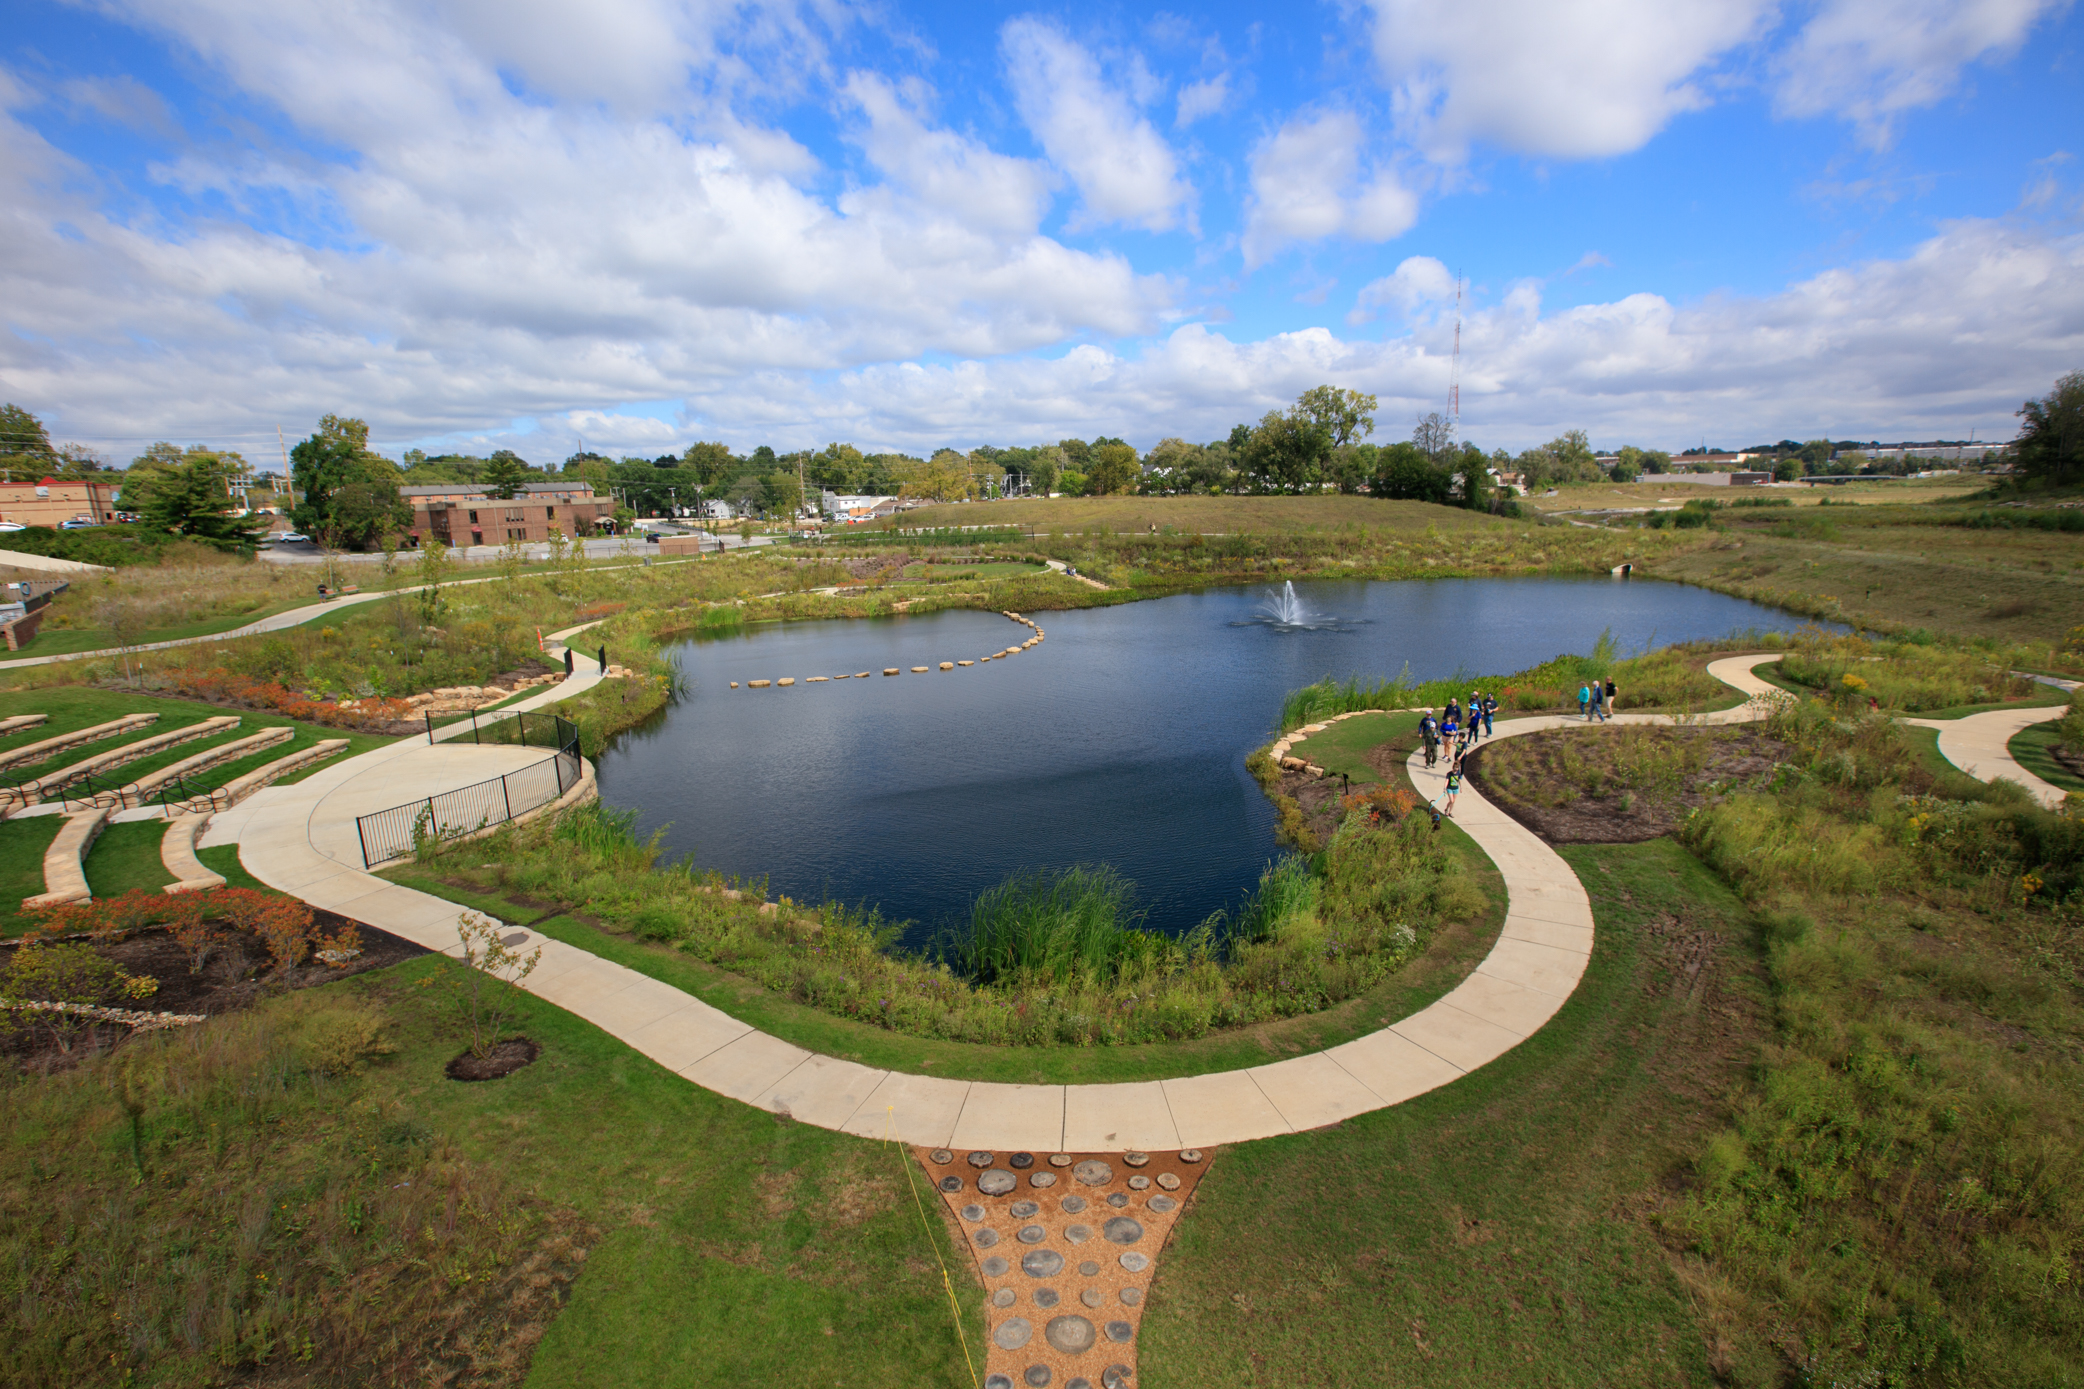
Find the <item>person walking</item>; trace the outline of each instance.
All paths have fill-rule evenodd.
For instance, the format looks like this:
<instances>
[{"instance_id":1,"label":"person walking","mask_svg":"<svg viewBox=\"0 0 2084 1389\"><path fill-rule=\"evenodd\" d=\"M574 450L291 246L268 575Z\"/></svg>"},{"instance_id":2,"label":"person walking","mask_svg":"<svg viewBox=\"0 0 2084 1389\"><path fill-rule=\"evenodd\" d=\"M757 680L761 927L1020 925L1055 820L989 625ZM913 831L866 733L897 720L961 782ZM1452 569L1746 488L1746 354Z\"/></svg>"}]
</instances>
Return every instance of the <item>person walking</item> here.
<instances>
[{"instance_id":1,"label":"person walking","mask_svg":"<svg viewBox=\"0 0 2084 1389\"><path fill-rule=\"evenodd\" d=\"M1610 716L1617 711L1617 691L1615 683L1609 675L1604 684L1605 701Z\"/></svg>"},{"instance_id":2,"label":"person walking","mask_svg":"<svg viewBox=\"0 0 2084 1389\"><path fill-rule=\"evenodd\" d=\"M1486 739L1494 735L1494 717L1499 707L1498 699L1493 694L1484 694L1483 699L1483 719Z\"/></svg>"},{"instance_id":3,"label":"person walking","mask_svg":"<svg viewBox=\"0 0 2084 1389\"><path fill-rule=\"evenodd\" d=\"M1588 722L1590 721L1590 703L1591 695L1589 686L1582 684L1578 696L1581 716Z\"/></svg>"},{"instance_id":4,"label":"person walking","mask_svg":"<svg viewBox=\"0 0 2084 1389\"><path fill-rule=\"evenodd\" d=\"M1440 727L1431 710L1427 708L1418 727L1424 744L1427 768L1435 767L1437 761Z\"/></svg>"},{"instance_id":5,"label":"person walking","mask_svg":"<svg viewBox=\"0 0 2084 1389\"><path fill-rule=\"evenodd\" d=\"M1458 723L1460 718L1461 710L1456 698L1451 695L1445 707L1443 715L1444 719Z\"/></svg>"},{"instance_id":6,"label":"person walking","mask_svg":"<svg viewBox=\"0 0 2084 1389\"><path fill-rule=\"evenodd\" d=\"M566 677L570 677L574 672L574 658L571 649L567 648L564 654L564 664Z\"/></svg>"},{"instance_id":7,"label":"person walking","mask_svg":"<svg viewBox=\"0 0 2084 1389\"><path fill-rule=\"evenodd\" d=\"M1603 678L1595 677L1590 683L1589 687L1591 701L1590 706L1593 716L1604 722L1605 718Z\"/></svg>"},{"instance_id":8,"label":"person walking","mask_svg":"<svg viewBox=\"0 0 2084 1389\"><path fill-rule=\"evenodd\" d=\"M608 667L606 655L605 644L599 648L599 670L602 675L606 674Z\"/></svg>"},{"instance_id":9,"label":"person walking","mask_svg":"<svg viewBox=\"0 0 2084 1389\"><path fill-rule=\"evenodd\" d=\"M1449 817L1453 815L1457 796L1461 787L1462 770L1458 759L1450 768L1447 774L1444 810Z\"/></svg>"},{"instance_id":10,"label":"person walking","mask_svg":"<svg viewBox=\"0 0 2084 1389\"><path fill-rule=\"evenodd\" d=\"M1442 738L1451 766L1457 756L1460 732L1459 722L1456 717L1457 710L1451 701L1441 727Z\"/></svg>"}]
</instances>

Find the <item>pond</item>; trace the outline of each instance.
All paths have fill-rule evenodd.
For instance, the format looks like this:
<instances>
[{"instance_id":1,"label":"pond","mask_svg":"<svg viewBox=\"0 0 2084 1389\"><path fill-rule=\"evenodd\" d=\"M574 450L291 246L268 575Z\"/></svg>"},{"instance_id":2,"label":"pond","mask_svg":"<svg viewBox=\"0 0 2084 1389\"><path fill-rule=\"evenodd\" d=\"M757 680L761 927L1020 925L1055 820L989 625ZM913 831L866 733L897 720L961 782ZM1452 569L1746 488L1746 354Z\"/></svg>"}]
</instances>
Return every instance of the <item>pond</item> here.
<instances>
[{"instance_id":1,"label":"pond","mask_svg":"<svg viewBox=\"0 0 2084 1389\"><path fill-rule=\"evenodd\" d=\"M1785 613L1704 590L1639 579L1478 579L1407 582L1310 582L1292 586L1305 610L1272 619L1267 588L1221 588L1113 607L1034 614L1048 640L1014 659L918 676L910 667L985 656L1030 635L998 614L965 611L875 620L761 624L738 636L682 643L667 652L684 673L689 695L598 757L603 801L637 811L640 833L665 826L664 845L707 869L769 880L770 891L800 900L866 903L911 924L904 939L917 945L964 914L974 894L1021 869L1107 862L1136 882L1153 926L1179 931L1241 901L1277 848L1272 809L1243 764L1271 736L1286 692L1324 676L1392 677L1408 664L1414 679L1515 672L1564 653L1586 653L1609 628L1626 655L1660 644L1796 626ZM865 671L873 678L806 685L803 677ZM794 687L750 690L747 680L796 677Z\"/></svg>"}]
</instances>

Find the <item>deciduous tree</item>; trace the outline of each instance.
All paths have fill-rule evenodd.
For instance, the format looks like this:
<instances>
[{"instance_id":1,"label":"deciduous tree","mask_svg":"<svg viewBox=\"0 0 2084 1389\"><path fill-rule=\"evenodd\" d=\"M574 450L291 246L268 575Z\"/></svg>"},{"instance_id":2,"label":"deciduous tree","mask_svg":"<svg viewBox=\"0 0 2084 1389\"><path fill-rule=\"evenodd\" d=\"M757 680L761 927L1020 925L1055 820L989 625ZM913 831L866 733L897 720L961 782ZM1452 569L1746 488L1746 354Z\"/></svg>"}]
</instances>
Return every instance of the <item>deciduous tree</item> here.
<instances>
[{"instance_id":1,"label":"deciduous tree","mask_svg":"<svg viewBox=\"0 0 2084 1389\"><path fill-rule=\"evenodd\" d=\"M2084 372L2071 372L2058 379L2053 390L2046 397L2027 401L2017 413L2024 423L2013 445L2019 467L2027 475L2053 481L2064 481L2084 471Z\"/></svg>"}]
</instances>

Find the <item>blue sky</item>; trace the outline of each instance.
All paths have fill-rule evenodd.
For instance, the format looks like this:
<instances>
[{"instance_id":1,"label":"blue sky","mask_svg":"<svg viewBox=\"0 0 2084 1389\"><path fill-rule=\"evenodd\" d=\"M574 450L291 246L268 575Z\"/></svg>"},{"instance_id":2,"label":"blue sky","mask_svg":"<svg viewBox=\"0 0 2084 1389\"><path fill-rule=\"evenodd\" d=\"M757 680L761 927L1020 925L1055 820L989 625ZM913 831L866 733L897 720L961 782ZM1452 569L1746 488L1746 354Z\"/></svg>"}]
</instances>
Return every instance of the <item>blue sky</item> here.
<instances>
[{"instance_id":1,"label":"blue sky","mask_svg":"<svg viewBox=\"0 0 2084 1389\"><path fill-rule=\"evenodd\" d=\"M383 448L656 453L702 438L789 448L840 440L912 451L1115 433L1137 443L1219 437L1324 380L1377 393L1379 440L1446 403L1455 280L1463 276L1463 435L1515 449L1581 427L1601 446L1737 445L1782 437L2006 437L2019 401L2084 365L2084 18L2046 0L1410 0L1182 9L997 5L366 0L355 7L256 0L107 0L97 6L17 3L0 56L0 165L9 252L0 262L0 392L121 461L156 437L264 449L330 411L365 416Z\"/></svg>"}]
</instances>

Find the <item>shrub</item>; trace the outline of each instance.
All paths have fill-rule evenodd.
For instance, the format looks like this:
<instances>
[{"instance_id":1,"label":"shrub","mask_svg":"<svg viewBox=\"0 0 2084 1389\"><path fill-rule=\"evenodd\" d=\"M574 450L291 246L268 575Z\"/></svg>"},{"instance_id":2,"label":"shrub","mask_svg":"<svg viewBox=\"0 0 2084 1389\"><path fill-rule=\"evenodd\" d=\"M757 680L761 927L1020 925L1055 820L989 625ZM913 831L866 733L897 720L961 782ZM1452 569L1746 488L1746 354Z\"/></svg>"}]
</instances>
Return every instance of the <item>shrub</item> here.
<instances>
[{"instance_id":1,"label":"shrub","mask_svg":"<svg viewBox=\"0 0 2084 1389\"><path fill-rule=\"evenodd\" d=\"M69 1052L76 1039L93 1025L92 1018L64 1010L22 1010L19 1005L43 1003L90 1007L150 998L158 983L149 977L131 975L86 942L45 943L25 940L16 948L5 972L0 974L0 1003L18 1006L9 1012L15 1025L41 1025L62 1052Z\"/></svg>"}]
</instances>

